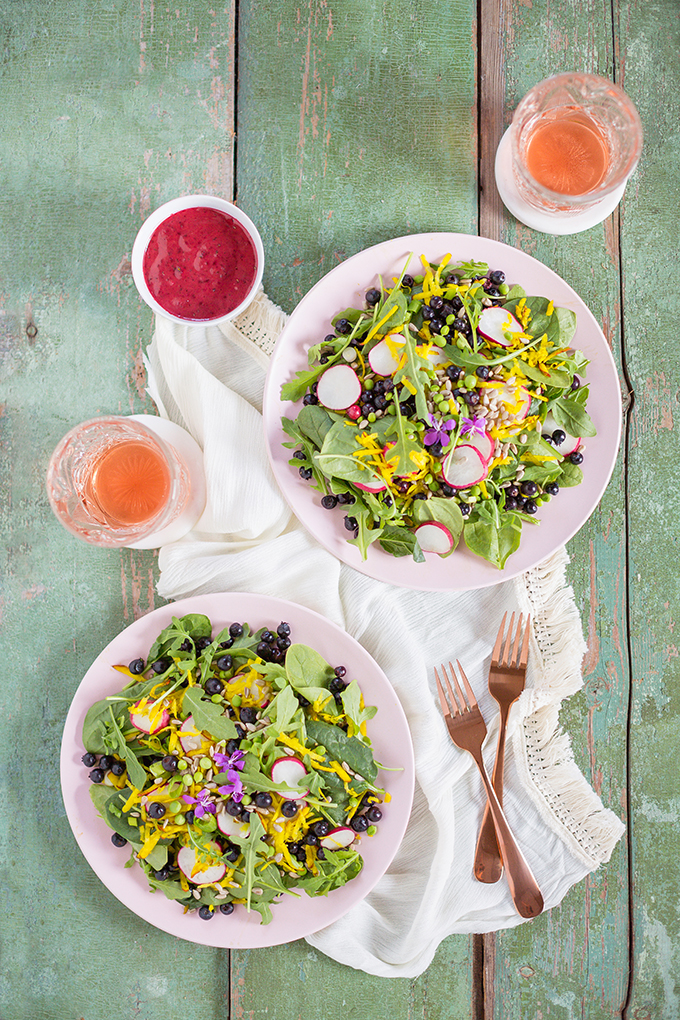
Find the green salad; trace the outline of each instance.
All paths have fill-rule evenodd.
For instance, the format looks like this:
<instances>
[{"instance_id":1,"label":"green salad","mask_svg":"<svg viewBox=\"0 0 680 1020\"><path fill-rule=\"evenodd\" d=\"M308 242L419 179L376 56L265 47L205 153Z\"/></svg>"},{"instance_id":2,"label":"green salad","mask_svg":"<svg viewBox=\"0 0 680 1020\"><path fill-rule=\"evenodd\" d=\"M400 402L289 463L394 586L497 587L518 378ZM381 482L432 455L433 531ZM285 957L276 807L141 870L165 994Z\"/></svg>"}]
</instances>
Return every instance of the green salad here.
<instances>
[{"instance_id":1,"label":"green salad","mask_svg":"<svg viewBox=\"0 0 680 1020\"><path fill-rule=\"evenodd\" d=\"M589 388L582 379L588 360L571 346L576 329L575 312L555 306L549 296L529 296L519 285L509 286L503 271L479 262L455 262L448 254L438 264L421 257L422 272L411 276L407 264L399 277L366 290L364 307L344 309L332 319L333 332L308 348L309 367L281 387L281 399L304 404L295 418L281 421L294 451L290 464L321 493L321 505L328 510L342 509L349 542L359 548L364 559L373 542L394 556L410 556L423 563L426 552L448 557L460 542L500 569L518 548L524 523L536 524L540 506L582 480L583 439L597 433L586 408Z\"/></svg>"},{"instance_id":2,"label":"green salad","mask_svg":"<svg viewBox=\"0 0 680 1020\"><path fill-rule=\"evenodd\" d=\"M313 648L291 642L289 624L251 632L248 624L234 623L213 637L209 617L194 614L175 619L156 639L146 658L115 666L128 680L120 692L95 703L86 714L82 736L93 804L113 832L113 845L132 848L127 866L141 866L151 887L206 920L241 909L259 911L262 924L272 920L271 906L284 894L325 895L356 877L362 869L361 836L373 836L388 794L376 784L378 772L365 726L377 709L365 706L357 680L347 681L345 666L331 666Z\"/></svg>"}]
</instances>

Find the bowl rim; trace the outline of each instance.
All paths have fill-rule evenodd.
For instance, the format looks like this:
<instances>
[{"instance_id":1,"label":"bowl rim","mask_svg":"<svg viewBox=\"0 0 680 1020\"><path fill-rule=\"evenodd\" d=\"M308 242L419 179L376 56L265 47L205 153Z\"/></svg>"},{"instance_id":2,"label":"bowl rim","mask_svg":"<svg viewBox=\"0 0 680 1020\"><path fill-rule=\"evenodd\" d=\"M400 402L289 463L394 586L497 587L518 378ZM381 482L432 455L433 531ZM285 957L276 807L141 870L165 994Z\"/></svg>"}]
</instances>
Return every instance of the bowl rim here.
<instances>
[{"instance_id":1,"label":"bowl rim","mask_svg":"<svg viewBox=\"0 0 680 1020\"><path fill-rule=\"evenodd\" d=\"M261 284L264 268L264 247L259 231L249 216L233 203L219 197L202 194L190 194L172 199L164 203L148 216L137 233L132 249L131 258L131 266L133 279L139 294L154 313L164 318L185 326L196 325L213 325L233 319L242 313L253 300ZM225 314L213 318L203 319L184 318L174 315L162 307L152 295L146 283L143 270L143 259L150 240L156 229L168 218L178 212L197 207L217 209L229 215L244 227L254 244L256 253L256 275L251 287L241 303L237 307Z\"/></svg>"}]
</instances>

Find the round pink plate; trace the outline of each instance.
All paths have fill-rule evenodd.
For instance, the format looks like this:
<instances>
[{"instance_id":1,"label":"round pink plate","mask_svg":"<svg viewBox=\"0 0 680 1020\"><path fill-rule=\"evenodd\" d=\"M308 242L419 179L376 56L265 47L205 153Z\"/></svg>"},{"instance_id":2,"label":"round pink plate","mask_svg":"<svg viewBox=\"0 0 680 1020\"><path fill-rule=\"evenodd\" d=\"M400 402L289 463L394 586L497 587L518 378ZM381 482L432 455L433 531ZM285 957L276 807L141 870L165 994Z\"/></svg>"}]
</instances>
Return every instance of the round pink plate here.
<instances>
[{"instance_id":1,"label":"round pink plate","mask_svg":"<svg viewBox=\"0 0 680 1020\"><path fill-rule=\"evenodd\" d=\"M573 536L582 527L599 502L612 474L619 444L621 427L621 399L618 375L607 341L590 310L566 282L536 259L512 247L483 237L451 233L431 233L396 238L362 251L334 268L311 289L293 312L275 347L269 368L263 408L267 444L274 474L285 496L300 521L324 547L348 565L376 579L409 588L427 590L466 590L486 587L514 577L541 562ZM341 508L329 512L320 506L321 495L288 463L293 451L281 445L290 439L281 428L281 417L296 418L302 405L280 400L281 385L294 379L296 372L308 368L307 350L331 331L331 319L347 307L363 307L365 290L376 285L379 274L386 283L399 276L410 253L409 272L419 273L421 254L435 264L449 252L454 260L482 261L505 272L508 284L520 284L530 296L544 296L576 313L578 323L573 345L590 359L586 379L590 386L588 409L598 433L586 441L582 484L563 490L539 511L540 526L524 524L520 548L510 557L502 571L469 552L463 544L447 559L427 553L425 563L416 563L411 557L394 558L375 544L370 547L365 562L356 546L348 544Z\"/></svg>"},{"instance_id":2,"label":"round pink plate","mask_svg":"<svg viewBox=\"0 0 680 1020\"><path fill-rule=\"evenodd\" d=\"M410 814L414 785L414 765L412 744L406 717L391 684L371 656L343 630L315 612L291 602L250 593L221 593L193 597L166 605L142 617L113 639L92 664L75 694L65 723L61 753L62 794L70 825L83 854L99 878L122 904L161 930L193 942L222 948L248 948L272 946L303 937L331 924L367 895L389 866L402 840ZM111 667L145 656L157 635L176 616L202 612L212 620L214 634L232 622L248 622L253 629L276 626L282 621L290 623L293 641L311 645L333 665L345 665L349 677L358 679L367 705L377 705L378 713L367 725L376 760L394 771L380 773L380 781L392 796L374 837L362 837L360 849L364 860L364 868L356 879L325 897L287 896L271 908L274 916L270 925L260 925L260 915L238 906L231 916L216 914L209 922L199 918L197 912L183 914L183 908L159 892L151 893L140 867L125 868L130 847L116 848L111 843L111 830L98 815L89 796L88 770L82 763L82 726L87 710L96 701L121 689L125 679Z\"/></svg>"}]
</instances>

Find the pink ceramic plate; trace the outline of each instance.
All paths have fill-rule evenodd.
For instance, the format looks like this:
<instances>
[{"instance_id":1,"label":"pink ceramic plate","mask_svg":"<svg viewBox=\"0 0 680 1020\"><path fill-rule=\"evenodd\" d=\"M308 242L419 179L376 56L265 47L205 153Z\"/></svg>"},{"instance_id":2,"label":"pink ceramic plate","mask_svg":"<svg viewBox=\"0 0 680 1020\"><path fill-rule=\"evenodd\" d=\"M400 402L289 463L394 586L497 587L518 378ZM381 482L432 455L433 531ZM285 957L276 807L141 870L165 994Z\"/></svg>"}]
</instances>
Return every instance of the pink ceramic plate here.
<instances>
[{"instance_id":1,"label":"pink ceramic plate","mask_svg":"<svg viewBox=\"0 0 680 1020\"><path fill-rule=\"evenodd\" d=\"M96 659L79 686L68 713L62 741L61 760L62 793L69 822L81 850L98 877L123 904L161 930L194 942L217 947L249 948L271 946L301 938L332 923L367 895L387 869L401 842L410 813L414 783L414 765L411 738L404 712L386 676L367 652L338 626L308 609L289 602L255 594L223 593L194 597L169 604L136 621L113 640ZM349 676L359 681L367 704L378 706L378 713L368 725L376 760L401 771L381 773L381 781L393 798L384 810L377 835L361 839L364 868L356 879L325 897L287 896L273 907L274 920L268 925L259 924L260 916L239 906L231 916L217 915L205 922L194 912L183 914L182 908L159 893L151 893L141 868L124 868L130 848L117 849L110 841L111 831L96 812L89 796L88 769L83 766L81 735L84 716L94 702L121 689L124 678L111 667L146 655L155 637L176 616L202 612L212 620L214 633L232 622L247 622L255 629L290 622L293 640L312 646L334 665L345 664Z\"/></svg>"},{"instance_id":2,"label":"pink ceramic plate","mask_svg":"<svg viewBox=\"0 0 680 1020\"><path fill-rule=\"evenodd\" d=\"M617 372L606 339L591 312L571 287L554 272L530 256L507 245L481 237L447 233L411 235L382 243L355 255L331 271L311 289L296 308L281 335L271 358L264 399L264 417L269 454L275 476L294 513L323 546L350 566L374 578L405 587L428 590L465 590L485 587L513 577L545 559L580 529L597 505L610 479L618 449L621 425L621 400ZM524 525L520 547L501 571L461 546L446 560L428 553L425 564L389 555L376 544L370 547L367 560L362 562L359 550L347 542L341 510L327 511L320 506L320 495L288 462L292 452L281 444L288 439L281 427L281 417L296 418L301 405L280 400L281 385L293 379L296 371L308 368L307 349L331 331L330 319L346 307L362 307L366 290L376 284L379 273L385 281L399 275L411 251L413 272L418 272L421 253L435 263L449 252L454 259L483 261L505 272L508 283L521 285L530 295L542 295L575 312L579 323L573 344L591 360L586 376L592 392L587 407L598 431L596 437L587 439L582 485L564 490L540 511L540 526Z\"/></svg>"}]
</instances>

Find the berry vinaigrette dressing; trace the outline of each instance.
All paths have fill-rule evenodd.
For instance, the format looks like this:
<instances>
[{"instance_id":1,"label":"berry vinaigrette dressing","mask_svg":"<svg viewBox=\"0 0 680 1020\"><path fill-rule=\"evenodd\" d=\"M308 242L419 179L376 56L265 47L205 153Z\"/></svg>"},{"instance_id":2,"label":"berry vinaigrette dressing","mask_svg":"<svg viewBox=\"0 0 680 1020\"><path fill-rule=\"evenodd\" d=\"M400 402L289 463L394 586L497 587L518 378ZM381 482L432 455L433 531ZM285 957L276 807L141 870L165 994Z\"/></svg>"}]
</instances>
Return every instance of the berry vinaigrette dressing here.
<instances>
[{"instance_id":1,"label":"berry vinaigrette dressing","mask_svg":"<svg viewBox=\"0 0 680 1020\"><path fill-rule=\"evenodd\" d=\"M246 230L236 219L217 209L199 207L182 210L168 217L152 234L143 259L144 278L153 297L164 310L180 318L199 321L214 319L227 314L240 305L252 287L257 271L257 257L254 244Z\"/></svg>"}]
</instances>

